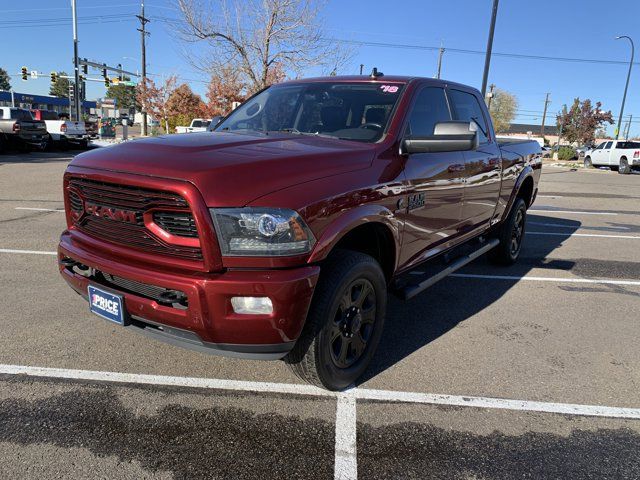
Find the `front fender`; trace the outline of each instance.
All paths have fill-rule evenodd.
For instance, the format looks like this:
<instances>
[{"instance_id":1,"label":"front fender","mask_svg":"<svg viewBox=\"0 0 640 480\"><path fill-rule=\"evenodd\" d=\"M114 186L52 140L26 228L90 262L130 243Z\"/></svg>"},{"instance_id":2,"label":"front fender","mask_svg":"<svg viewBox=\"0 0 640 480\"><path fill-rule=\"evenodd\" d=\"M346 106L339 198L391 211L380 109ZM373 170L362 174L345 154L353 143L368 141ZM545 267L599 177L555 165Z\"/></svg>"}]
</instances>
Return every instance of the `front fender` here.
<instances>
[{"instance_id":1,"label":"front fender","mask_svg":"<svg viewBox=\"0 0 640 480\"><path fill-rule=\"evenodd\" d=\"M372 204L362 205L345 212L334 220L329 225L318 239L309 259L309 263L318 262L324 260L339 241L349 232L362 225L370 223L378 223L383 225L388 228L395 244L396 254L396 262L397 260L397 253L400 249L400 243L401 235L400 222L389 209L381 205Z\"/></svg>"}]
</instances>

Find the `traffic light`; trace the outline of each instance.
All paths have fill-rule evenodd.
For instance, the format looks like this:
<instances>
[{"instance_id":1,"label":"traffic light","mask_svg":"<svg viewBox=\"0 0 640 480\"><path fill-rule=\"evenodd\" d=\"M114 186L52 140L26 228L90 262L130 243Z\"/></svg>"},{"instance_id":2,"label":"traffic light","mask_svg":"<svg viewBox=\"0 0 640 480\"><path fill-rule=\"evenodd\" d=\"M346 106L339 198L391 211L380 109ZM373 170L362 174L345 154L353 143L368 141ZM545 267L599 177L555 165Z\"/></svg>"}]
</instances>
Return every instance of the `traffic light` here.
<instances>
[{"instance_id":1,"label":"traffic light","mask_svg":"<svg viewBox=\"0 0 640 480\"><path fill-rule=\"evenodd\" d=\"M82 64L82 70L83 74L87 75L88 73L88 65L84 64L83 66Z\"/></svg>"},{"instance_id":2,"label":"traffic light","mask_svg":"<svg viewBox=\"0 0 640 480\"><path fill-rule=\"evenodd\" d=\"M53 71L50 74L50 79L51 85L53 85L57 82L58 76L57 72Z\"/></svg>"},{"instance_id":3,"label":"traffic light","mask_svg":"<svg viewBox=\"0 0 640 480\"><path fill-rule=\"evenodd\" d=\"M74 84L70 83L69 84L68 88L69 94L69 96L71 100L75 99L75 88Z\"/></svg>"},{"instance_id":4,"label":"traffic light","mask_svg":"<svg viewBox=\"0 0 640 480\"><path fill-rule=\"evenodd\" d=\"M28 70L26 66L23 66L21 69L21 77L23 81L26 81L28 77Z\"/></svg>"},{"instance_id":5,"label":"traffic light","mask_svg":"<svg viewBox=\"0 0 640 480\"><path fill-rule=\"evenodd\" d=\"M107 77L107 71L106 64L103 64L102 75L106 80Z\"/></svg>"},{"instance_id":6,"label":"traffic light","mask_svg":"<svg viewBox=\"0 0 640 480\"><path fill-rule=\"evenodd\" d=\"M111 81L110 80L108 77L105 77L104 80L104 84L106 88L109 88L110 86Z\"/></svg>"}]
</instances>

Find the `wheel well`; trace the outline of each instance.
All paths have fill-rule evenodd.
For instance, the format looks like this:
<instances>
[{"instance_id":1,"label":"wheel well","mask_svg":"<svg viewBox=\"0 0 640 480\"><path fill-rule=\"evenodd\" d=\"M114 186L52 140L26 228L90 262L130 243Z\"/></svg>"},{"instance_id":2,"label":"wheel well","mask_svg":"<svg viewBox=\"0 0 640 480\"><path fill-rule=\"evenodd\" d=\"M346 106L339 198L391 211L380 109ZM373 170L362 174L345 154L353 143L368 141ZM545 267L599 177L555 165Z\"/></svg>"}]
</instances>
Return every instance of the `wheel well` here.
<instances>
[{"instance_id":1,"label":"wheel well","mask_svg":"<svg viewBox=\"0 0 640 480\"><path fill-rule=\"evenodd\" d=\"M381 267L387 280L390 280L395 269L395 261L396 257L395 244L392 234L388 227L380 223L372 222L357 227L345 234L333 248L356 251L367 254L377 260Z\"/></svg>"},{"instance_id":2,"label":"wheel well","mask_svg":"<svg viewBox=\"0 0 640 480\"><path fill-rule=\"evenodd\" d=\"M530 206L532 198L533 192L533 188L534 186L532 177L527 177L524 181L517 194L517 198L522 198L525 202L528 208Z\"/></svg>"}]
</instances>

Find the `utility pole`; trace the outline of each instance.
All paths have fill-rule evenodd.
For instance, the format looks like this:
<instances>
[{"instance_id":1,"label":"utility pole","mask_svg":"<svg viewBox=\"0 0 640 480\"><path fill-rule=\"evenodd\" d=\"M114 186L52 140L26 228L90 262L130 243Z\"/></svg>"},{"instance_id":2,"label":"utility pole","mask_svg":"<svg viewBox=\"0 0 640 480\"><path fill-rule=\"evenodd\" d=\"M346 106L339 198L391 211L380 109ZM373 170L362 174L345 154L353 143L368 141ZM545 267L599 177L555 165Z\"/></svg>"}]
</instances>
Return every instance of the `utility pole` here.
<instances>
[{"instance_id":1,"label":"utility pole","mask_svg":"<svg viewBox=\"0 0 640 480\"><path fill-rule=\"evenodd\" d=\"M495 84L491 84L489 93L487 95L487 110L490 111L491 103L492 99L494 95Z\"/></svg>"},{"instance_id":2,"label":"utility pole","mask_svg":"<svg viewBox=\"0 0 640 480\"><path fill-rule=\"evenodd\" d=\"M137 30L141 32L141 51L142 73L142 78L143 88L146 88L146 48L145 44L146 36L150 34L146 30L146 23L151 21L145 17L144 4L144 0L141 0L141 14L137 16L142 26ZM147 117L146 106L142 101L142 125L141 132L142 136L147 136Z\"/></svg>"},{"instance_id":3,"label":"utility pole","mask_svg":"<svg viewBox=\"0 0 640 480\"><path fill-rule=\"evenodd\" d=\"M547 108L550 102L549 97L550 93L548 92L546 95L544 106L544 110L543 115L541 129L541 136L543 139L545 135L545 131L544 133L546 118Z\"/></svg>"},{"instance_id":4,"label":"utility pole","mask_svg":"<svg viewBox=\"0 0 640 480\"><path fill-rule=\"evenodd\" d=\"M492 15L488 40L487 45L484 70L482 82L482 86L481 91L484 98L485 97L488 78L489 69L490 65L493 42L499 0L494 0L493 2Z\"/></svg>"},{"instance_id":5,"label":"utility pole","mask_svg":"<svg viewBox=\"0 0 640 480\"><path fill-rule=\"evenodd\" d=\"M625 140L628 140L630 128L633 116L631 113L629 116L629 119L626 126L625 136Z\"/></svg>"},{"instance_id":6,"label":"utility pole","mask_svg":"<svg viewBox=\"0 0 640 480\"><path fill-rule=\"evenodd\" d=\"M80 84L79 77L79 67L78 48L77 27L76 0L71 0L72 12L73 35L74 57L74 76L75 82L74 99L75 121L81 121L80 108L80 99L78 89Z\"/></svg>"},{"instance_id":7,"label":"utility pole","mask_svg":"<svg viewBox=\"0 0 640 480\"><path fill-rule=\"evenodd\" d=\"M560 142L562 135L564 126L564 122L566 111L566 104L563 105L562 114L562 121L560 125L560 129L559 131L557 144L558 148L558 152L556 153L559 153L560 146Z\"/></svg>"},{"instance_id":8,"label":"utility pole","mask_svg":"<svg viewBox=\"0 0 640 480\"><path fill-rule=\"evenodd\" d=\"M437 69L437 73L436 78L439 79L441 78L441 70L443 55L445 51L444 47L442 45L439 50L438 64Z\"/></svg>"},{"instance_id":9,"label":"utility pole","mask_svg":"<svg viewBox=\"0 0 640 480\"><path fill-rule=\"evenodd\" d=\"M616 39L620 39L625 38L630 41L631 47L631 54L626 82L621 107L620 114L618 118L617 127L615 133L615 139L617 140L620 133L620 129L627 93L631 73L634 59L634 43L631 37L624 35L616 37Z\"/></svg>"}]
</instances>

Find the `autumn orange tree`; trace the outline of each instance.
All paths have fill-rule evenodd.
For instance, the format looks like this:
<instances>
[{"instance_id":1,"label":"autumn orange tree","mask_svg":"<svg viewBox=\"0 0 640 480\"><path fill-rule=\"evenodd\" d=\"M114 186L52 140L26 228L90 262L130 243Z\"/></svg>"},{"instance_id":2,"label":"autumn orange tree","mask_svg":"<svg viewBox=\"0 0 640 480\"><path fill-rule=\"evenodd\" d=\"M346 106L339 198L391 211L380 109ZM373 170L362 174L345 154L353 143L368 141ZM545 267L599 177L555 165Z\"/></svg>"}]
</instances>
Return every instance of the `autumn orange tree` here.
<instances>
[{"instance_id":1,"label":"autumn orange tree","mask_svg":"<svg viewBox=\"0 0 640 480\"><path fill-rule=\"evenodd\" d=\"M242 102L248 97L247 87L246 83L242 80L239 74L230 67L226 67L219 72L212 75L208 85L206 93L207 103L205 111L208 117L221 116L228 114L232 110L233 102Z\"/></svg>"},{"instance_id":2,"label":"autumn orange tree","mask_svg":"<svg viewBox=\"0 0 640 480\"><path fill-rule=\"evenodd\" d=\"M153 80L147 78L146 83L140 83L136 90L136 94L138 103L145 106L146 110L154 118L158 120L162 120L165 132L169 134L169 111L167 107L168 102L176 87L177 80L177 76L170 76L164 79L162 85L157 86Z\"/></svg>"},{"instance_id":3,"label":"autumn orange tree","mask_svg":"<svg viewBox=\"0 0 640 480\"><path fill-rule=\"evenodd\" d=\"M187 84L181 84L172 92L167 101L166 105L169 129L173 130L177 124L189 125L193 118L201 117L205 115L205 105L201 97L193 92Z\"/></svg>"},{"instance_id":4,"label":"autumn orange tree","mask_svg":"<svg viewBox=\"0 0 640 480\"><path fill-rule=\"evenodd\" d=\"M586 99L582 101L577 97L569 109L564 108L562 112L557 116L557 121L558 129L562 128L562 136L571 143L577 142L582 145L587 145L595 142L595 131L603 127L605 123L614 124L611 111L603 111L601 102L596 102L594 107L590 99Z\"/></svg>"}]
</instances>

